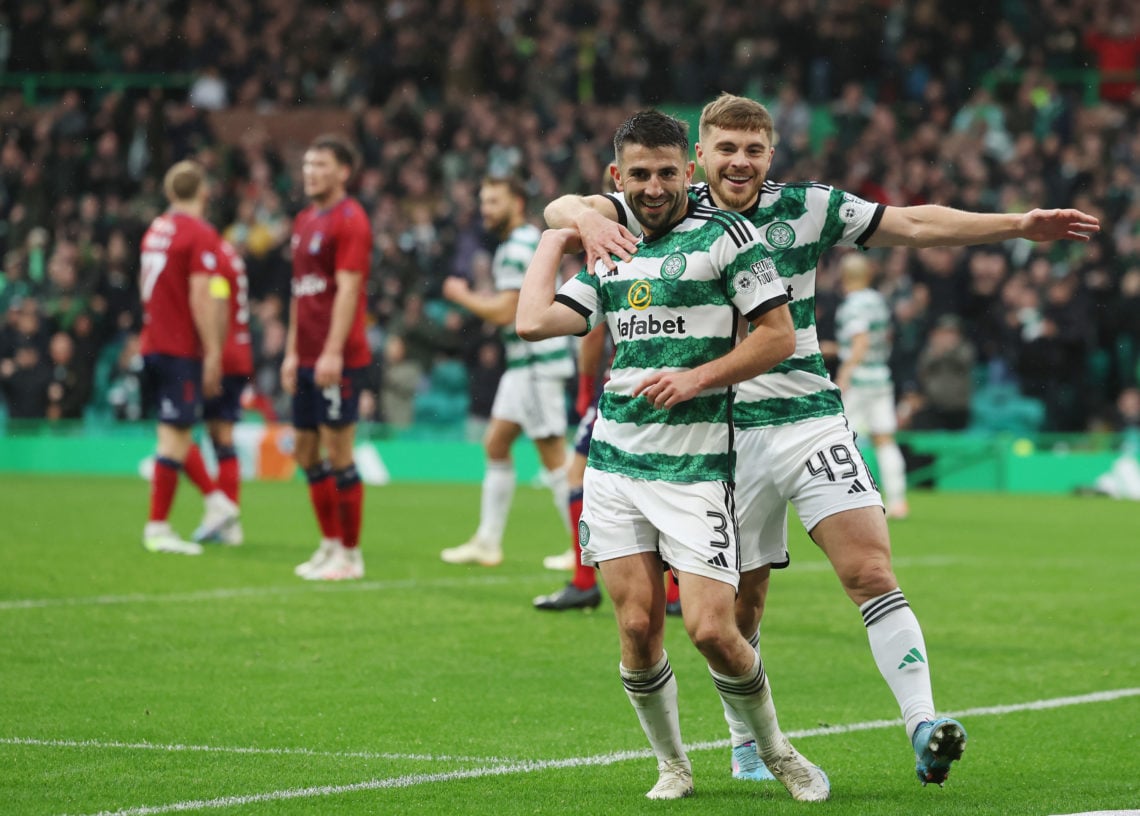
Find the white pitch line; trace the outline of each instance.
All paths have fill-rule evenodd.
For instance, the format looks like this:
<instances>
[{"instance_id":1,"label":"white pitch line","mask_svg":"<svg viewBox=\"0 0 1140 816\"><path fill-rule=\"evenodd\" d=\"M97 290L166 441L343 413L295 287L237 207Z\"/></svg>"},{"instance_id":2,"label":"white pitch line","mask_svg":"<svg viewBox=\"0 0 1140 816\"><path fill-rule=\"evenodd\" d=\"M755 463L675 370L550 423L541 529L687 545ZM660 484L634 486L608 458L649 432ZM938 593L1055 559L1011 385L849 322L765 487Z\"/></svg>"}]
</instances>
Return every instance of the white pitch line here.
<instances>
[{"instance_id":1,"label":"white pitch line","mask_svg":"<svg viewBox=\"0 0 1140 816\"><path fill-rule=\"evenodd\" d=\"M226 754L294 756L345 759L430 761L444 761L500 764L519 761L512 758L456 756L452 755L374 752L360 751L321 751L305 748L266 748L235 746L219 746L153 743L145 741L133 742L86 740L41 739L18 737L0 738L0 745L30 746L35 747L118 750L144 750L176 753L181 752L220 753Z\"/></svg>"},{"instance_id":2,"label":"white pitch line","mask_svg":"<svg viewBox=\"0 0 1140 816\"><path fill-rule=\"evenodd\" d=\"M163 594L151 594L139 593L56 598L13 599L0 601L0 612L47 608L124 605L128 604L187 603L302 594L317 592L358 592L486 586L542 581L552 577L547 573L524 576L505 576L483 575L472 577L324 583L305 582L286 586L227 588ZM955 563L957 559L939 556L895 559L895 567L942 567ZM828 562L809 562L796 565L786 573L831 571Z\"/></svg>"},{"instance_id":3,"label":"white pitch line","mask_svg":"<svg viewBox=\"0 0 1140 816\"><path fill-rule=\"evenodd\" d=\"M534 772L550 769L608 766L623 761L653 757L650 750L642 749L555 760L516 761L477 768L430 774L412 774L348 784L288 789L256 794L226 796L212 799L193 800L153 806L146 805L112 811L102 811L88 816L142 816L239 806L264 802L316 797L372 790L404 788L430 783ZM1014 704L971 708L947 714L956 717L987 716L1048 709L1111 701L1140 695L1140 688L1127 688ZM833 735L901 726L903 721L895 719L870 721L786 732L788 737L795 739L816 736ZM686 745L689 751L720 749L729 746L727 739Z\"/></svg>"},{"instance_id":4,"label":"white pitch line","mask_svg":"<svg viewBox=\"0 0 1140 816\"><path fill-rule=\"evenodd\" d=\"M0 601L0 611L6 611L58 607L111 606L115 605L212 601L325 592L330 593L465 587L499 585L515 583L528 583L548 578L549 574L525 576L483 576L467 578L409 579L382 581L319 583L306 582L288 586L273 586L204 590L189 592L162 594L146 594L140 593L60 598L20 599Z\"/></svg>"}]
</instances>

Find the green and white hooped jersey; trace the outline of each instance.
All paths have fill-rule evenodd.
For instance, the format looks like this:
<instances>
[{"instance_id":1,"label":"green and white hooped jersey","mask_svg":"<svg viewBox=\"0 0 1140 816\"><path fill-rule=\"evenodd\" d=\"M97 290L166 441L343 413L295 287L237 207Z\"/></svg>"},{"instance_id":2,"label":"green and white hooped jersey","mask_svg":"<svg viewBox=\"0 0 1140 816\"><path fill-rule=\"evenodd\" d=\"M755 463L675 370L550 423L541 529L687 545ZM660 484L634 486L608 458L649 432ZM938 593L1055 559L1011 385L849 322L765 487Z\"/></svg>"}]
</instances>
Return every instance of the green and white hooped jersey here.
<instances>
[{"instance_id":1,"label":"green and white hooped jersey","mask_svg":"<svg viewBox=\"0 0 1140 816\"><path fill-rule=\"evenodd\" d=\"M840 361L850 358L852 342L857 335L865 333L869 335L869 346L861 362L852 372L852 386L882 386L891 384L891 376L888 364L891 350L890 325L890 309L885 299L879 292L869 288L854 291L844 299L837 311L836 318Z\"/></svg>"},{"instance_id":2,"label":"green and white hooped jersey","mask_svg":"<svg viewBox=\"0 0 1140 816\"><path fill-rule=\"evenodd\" d=\"M554 378L566 378L575 374L570 338L551 338L533 343L521 340L513 324L502 328L501 335L504 346L507 369L526 367L539 376ZM492 262L492 274L495 287L498 291L520 290L527 269L533 257L541 236L540 230L530 224L523 224L513 230L495 251Z\"/></svg>"},{"instance_id":3,"label":"green and white hooped jersey","mask_svg":"<svg viewBox=\"0 0 1140 816\"><path fill-rule=\"evenodd\" d=\"M843 409L838 389L829 379L819 345L815 322L815 293L817 265L822 254L834 246L860 246L875 231L885 207L817 182L782 184L766 181L755 206L742 213L754 226L781 273L796 330L796 349L792 356L768 372L738 385L734 409L734 426L744 429L790 424L814 418L841 414ZM639 235L640 228L620 195L611 195L623 224ZM691 185L689 195L703 205L714 206L707 183Z\"/></svg>"},{"instance_id":4,"label":"green and white hooped jersey","mask_svg":"<svg viewBox=\"0 0 1140 816\"><path fill-rule=\"evenodd\" d=\"M589 467L634 478L686 483L733 480L735 463L732 441L732 388L711 389L671 409L656 409L645 398L632 393L645 377L658 370L687 370L728 353L735 344L739 314L751 320L787 302L779 271L749 222L739 215L699 205L690 199L687 216L666 233L641 243L631 263L618 262L616 270L590 275L584 270L561 286L555 299L584 315L590 330L605 319L616 347L610 377L601 398L589 454Z\"/></svg>"}]
</instances>

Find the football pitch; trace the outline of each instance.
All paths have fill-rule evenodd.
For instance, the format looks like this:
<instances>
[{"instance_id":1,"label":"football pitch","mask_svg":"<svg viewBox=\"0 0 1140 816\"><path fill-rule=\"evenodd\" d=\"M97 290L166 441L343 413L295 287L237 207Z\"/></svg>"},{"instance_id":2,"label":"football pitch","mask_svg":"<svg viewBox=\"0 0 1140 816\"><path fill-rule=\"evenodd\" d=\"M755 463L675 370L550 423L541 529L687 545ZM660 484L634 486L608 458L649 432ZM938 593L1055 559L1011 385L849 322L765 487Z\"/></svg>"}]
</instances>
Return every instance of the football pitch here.
<instances>
[{"instance_id":1,"label":"football pitch","mask_svg":"<svg viewBox=\"0 0 1140 816\"><path fill-rule=\"evenodd\" d=\"M520 485L508 527L505 564L493 569L445 565L438 550L463 541L477 525L478 486L400 485L366 488L364 582L313 585L291 574L316 546L316 527L302 483L244 486L244 547L211 547L201 558L147 554L139 544L149 488L141 479L0 476L0 814L536 814L740 813L917 814L1056 814L1140 808L1140 505L1100 499L915 493L910 520L892 525L896 572L925 630L938 709L961 718L970 742L944 788L920 786L894 701L871 659L859 614L792 514L792 568L774 576L761 645L782 725L800 750L830 773L833 800L820 806L794 803L779 784L733 781L721 706L704 665L676 619L669 619L666 644L679 683L682 729L694 765L695 795L677 802L649 802L656 767L619 680L616 628L608 599L596 612L538 613L529 602L567 579L540 566L568 542L545 491ZM198 520L201 502L183 481L172 521L185 536Z\"/></svg>"}]
</instances>

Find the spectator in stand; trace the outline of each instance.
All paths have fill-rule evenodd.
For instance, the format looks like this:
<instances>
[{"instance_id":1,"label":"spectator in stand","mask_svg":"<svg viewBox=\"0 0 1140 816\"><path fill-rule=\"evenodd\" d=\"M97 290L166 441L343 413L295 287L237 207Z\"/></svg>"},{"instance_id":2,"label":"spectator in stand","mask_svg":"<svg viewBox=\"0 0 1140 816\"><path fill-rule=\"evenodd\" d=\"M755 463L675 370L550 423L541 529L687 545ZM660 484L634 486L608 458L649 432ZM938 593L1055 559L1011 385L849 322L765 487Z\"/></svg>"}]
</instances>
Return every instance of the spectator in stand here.
<instances>
[{"instance_id":1,"label":"spectator in stand","mask_svg":"<svg viewBox=\"0 0 1140 816\"><path fill-rule=\"evenodd\" d=\"M1138 18L1133 5L1130 17L1124 6L1114 8L1108 3L1097 3L1093 12L1092 28L1086 31L1083 44L1095 55L1096 66L1101 75L1100 96L1102 100L1123 104L1134 104L1133 96L1137 88L1137 73L1140 68L1140 29L1137 25Z\"/></svg>"},{"instance_id":2,"label":"spectator in stand","mask_svg":"<svg viewBox=\"0 0 1140 816\"><path fill-rule=\"evenodd\" d=\"M49 400L49 390L52 380L51 368L43 359L39 349L34 343L24 342L15 348L11 358L0 359L0 389L7 403L9 416L13 419L41 419L47 416Z\"/></svg>"},{"instance_id":3,"label":"spectator in stand","mask_svg":"<svg viewBox=\"0 0 1140 816\"><path fill-rule=\"evenodd\" d=\"M919 358L917 375L920 388L916 399L908 400L909 430L963 430L969 425L975 353L972 343L964 337L961 320L954 315L945 315L937 321Z\"/></svg>"},{"instance_id":4,"label":"spectator in stand","mask_svg":"<svg viewBox=\"0 0 1140 816\"><path fill-rule=\"evenodd\" d=\"M423 382L425 371L421 365L407 356L406 345L402 337L390 334L384 346L383 386L380 390L380 410L383 421L396 428L406 428L412 424L414 417L414 399Z\"/></svg>"},{"instance_id":5,"label":"spectator in stand","mask_svg":"<svg viewBox=\"0 0 1140 816\"><path fill-rule=\"evenodd\" d=\"M360 199L373 219L380 280L369 302L377 325L386 330L412 293L435 297L419 285L464 266L471 257L472 189L492 161L524 168L532 195L547 198L551 191L589 193L610 157L606 138L626 112L617 106L631 93L678 102L721 88L774 102L777 89L811 102L812 119L829 109L838 132L817 146L806 138L804 111L782 134L776 175L819 179L888 205L953 204L971 209L1018 211L1033 206L1076 206L1113 225L1117 244L1130 243L1140 220L1133 189L1140 165L1134 94L1138 21L1127 3L1084 0L1032 4L1033 27L1021 5L919 3L855 16L852 3L776 3L762 19L725 6L705 21L695 0L644 8L652 33L642 42L621 32L618 7L553 4L532 15L528 4L499 7L490 16L482 4L406 4L394 16L382 4L254 3L226 7L226 14L201 15L194 4L108 1L69 5L58 14L24 2L11 16L10 70L38 72L75 68L122 73L125 91L94 94L75 88L4 91L0 114L0 253L23 251L31 295L46 282L47 260L59 240L80 246L79 291L107 296L113 232L126 241L130 281L143 228L163 207L158 181L169 163L194 153L238 203L251 198L283 225L303 204L279 143L264 129L222 146L202 110L186 103L189 88L132 88L131 75L188 73L223 85L233 106L262 113L330 104L351 112L366 154ZM907 261L933 289L932 311L977 317L967 296L966 255L954 254L947 282L908 249ZM274 292L284 295L290 271L276 240L244 248L255 301ZM113 284L115 306L91 302L105 343L138 326L138 296ZM1107 284L1092 293L1095 303L1115 303L1130 263L1128 249L1106 256ZM1094 392L1072 421L1083 427L1091 412L1113 403L1123 378L1115 374L1087 385ZM1088 107L1064 69L1103 68L1103 105ZM1115 324L1097 319L1101 355L1119 346ZM1025 246L1003 245L1012 276L1029 262ZM440 243L400 250L400 237L433 230ZM535 50L529 60L520 58L520 35ZM1082 273L1078 295L1098 285ZM466 348L479 347L478 335L466 335ZM438 207L443 189L456 200ZM1008 81L994 69L1021 72ZM827 51L843 41L844 54Z\"/></svg>"},{"instance_id":6,"label":"spectator in stand","mask_svg":"<svg viewBox=\"0 0 1140 816\"><path fill-rule=\"evenodd\" d=\"M71 335L65 332L57 332L52 336L49 346L50 383L47 393L49 403L45 415L50 419L56 420L81 419L91 396L93 381L93 368L75 355L76 345Z\"/></svg>"}]
</instances>

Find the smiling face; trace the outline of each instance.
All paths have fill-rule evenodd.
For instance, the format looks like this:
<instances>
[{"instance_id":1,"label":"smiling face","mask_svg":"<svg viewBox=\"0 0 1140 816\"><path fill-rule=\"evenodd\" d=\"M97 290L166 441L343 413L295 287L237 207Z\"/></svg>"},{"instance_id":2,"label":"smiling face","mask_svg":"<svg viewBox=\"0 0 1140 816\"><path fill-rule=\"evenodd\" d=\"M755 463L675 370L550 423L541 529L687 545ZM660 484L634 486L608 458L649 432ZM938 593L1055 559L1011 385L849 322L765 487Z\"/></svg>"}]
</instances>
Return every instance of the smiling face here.
<instances>
[{"instance_id":1,"label":"smiling face","mask_svg":"<svg viewBox=\"0 0 1140 816\"><path fill-rule=\"evenodd\" d=\"M631 142L624 146L616 164L610 166L616 188L621 191L639 223L650 237L664 232L681 218L688 209L688 197L687 188L691 180L695 165L687 159L686 152L679 146L648 147Z\"/></svg>"},{"instance_id":2,"label":"smiling face","mask_svg":"<svg viewBox=\"0 0 1140 816\"><path fill-rule=\"evenodd\" d=\"M713 200L719 208L735 211L744 211L756 201L769 170L774 153L770 135L762 130L727 129L711 126L700 143L696 145L697 158L705 173Z\"/></svg>"}]
</instances>

